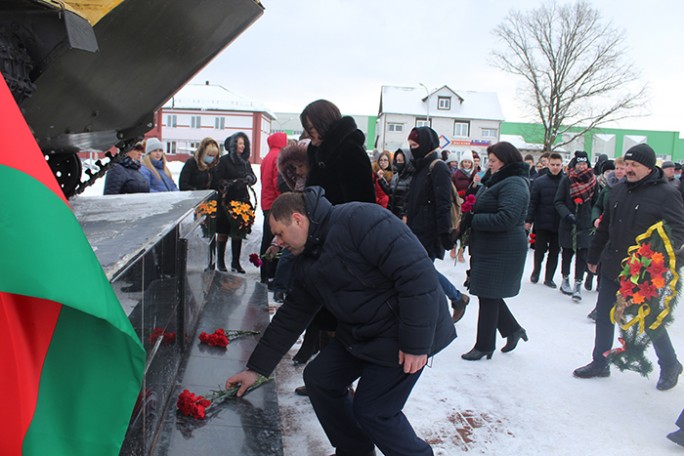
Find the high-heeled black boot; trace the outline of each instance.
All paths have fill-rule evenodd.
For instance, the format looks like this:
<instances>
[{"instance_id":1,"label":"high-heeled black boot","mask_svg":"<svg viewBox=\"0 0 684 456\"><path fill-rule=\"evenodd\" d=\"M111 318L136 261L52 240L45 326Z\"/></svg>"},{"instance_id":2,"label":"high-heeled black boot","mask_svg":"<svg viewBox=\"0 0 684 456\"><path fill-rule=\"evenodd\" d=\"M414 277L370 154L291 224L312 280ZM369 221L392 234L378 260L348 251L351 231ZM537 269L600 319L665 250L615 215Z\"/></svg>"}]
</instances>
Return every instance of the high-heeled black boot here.
<instances>
[{"instance_id":1,"label":"high-heeled black boot","mask_svg":"<svg viewBox=\"0 0 684 456\"><path fill-rule=\"evenodd\" d=\"M521 328L515 332L511 335L507 337L507 342L501 351L505 353L509 352L515 349L520 339L525 340L523 341L528 341L528 337L526 333L525 329Z\"/></svg>"},{"instance_id":2,"label":"high-heeled black boot","mask_svg":"<svg viewBox=\"0 0 684 456\"><path fill-rule=\"evenodd\" d=\"M217 241L217 269L223 272L227 272L225 261L225 253L227 241Z\"/></svg>"},{"instance_id":3,"label":"high-heeled black boot","mask_svg":"<svg viewBox=\"0 0 684 456\"><path fill-rule=\"evenodd\" d=\"M474 361L479 360L485 356L489 359L492 359L493 351L484 352L474 348L466 353L461 355L462 359L467 360Z\"/></svg>"},{"instance_id":4,"label":"high-heeled black boot","mask_svg":"<svg viewBox=\"0 0 684 456\"><path fill-rule=\"evenodd\" d=\"M231 268L232 272L237 272L243 274L245 273L245 270L241 267L239 262L241 251L242 239L232 239L231 242L232 259Z\"/></svg>"}]
</instances>

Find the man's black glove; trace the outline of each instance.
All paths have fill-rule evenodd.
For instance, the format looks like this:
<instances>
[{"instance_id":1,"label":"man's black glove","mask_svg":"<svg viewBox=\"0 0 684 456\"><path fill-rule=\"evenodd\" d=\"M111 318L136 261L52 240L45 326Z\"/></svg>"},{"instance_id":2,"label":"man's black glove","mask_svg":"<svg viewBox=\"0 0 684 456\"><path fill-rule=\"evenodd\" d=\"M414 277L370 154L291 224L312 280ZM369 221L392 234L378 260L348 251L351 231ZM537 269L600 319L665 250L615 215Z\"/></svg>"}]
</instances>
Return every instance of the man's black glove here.
<instances>
[{"instance_id":1,"label":"man's black glove","mask_svg":"<svg viewBox=\"0 0 684 456\"><path fill-rule=\"evenodd\" d=\"M440 234L440 240L442 245L445 250L451 250L454 246L455 244L450 233L442 233L444 234Z\"/></svg>"},{"instance_id":2,"label":"man's black glove","mask_svg":"<svg viewBox=\"0 0 684 456\"><path fill-rule=\"evenodd\" d=\"M566 221L574 225L578 224L577 223L577 219L575 215L571 213L570 213L565 216Z\"/></svg>"}]
</instances>

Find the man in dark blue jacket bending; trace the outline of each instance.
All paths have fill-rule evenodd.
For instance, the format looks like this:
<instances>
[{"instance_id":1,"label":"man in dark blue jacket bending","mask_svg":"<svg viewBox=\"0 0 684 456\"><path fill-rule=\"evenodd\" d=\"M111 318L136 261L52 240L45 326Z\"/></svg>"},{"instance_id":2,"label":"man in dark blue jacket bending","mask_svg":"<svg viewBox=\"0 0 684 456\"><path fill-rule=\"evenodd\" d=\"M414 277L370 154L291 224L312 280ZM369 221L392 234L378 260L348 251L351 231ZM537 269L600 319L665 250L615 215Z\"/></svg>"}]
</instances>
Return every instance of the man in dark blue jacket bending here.
<instances>
[{"instance_id":1,"label":"man in dark blue jacket bending","mask_svg":"<svg viewBox=\"0 0 684 456\"><path fill-rule=\"evenodd\" d=\"M402 410L429 357L446 347L456 336L444 294L439 286L434 267L425 250L409 228L390 212L375 204L356 202L332 206L319 187L311 187L300 193L286 193L277 198L271 209L269 222L277 243L296 256L295 283L249 359L246 370L228 379L227 386L240 384L239 397L254 383L258 374L268 376L304 330L322 305L339 320L335 338L304 370L304 380L315 412L337 455L374 455L376 445L386 455L433 455L431 447L416 435ZM351 395L347 386L358 379L355 395Z\"/></svg>"}]
</instances>

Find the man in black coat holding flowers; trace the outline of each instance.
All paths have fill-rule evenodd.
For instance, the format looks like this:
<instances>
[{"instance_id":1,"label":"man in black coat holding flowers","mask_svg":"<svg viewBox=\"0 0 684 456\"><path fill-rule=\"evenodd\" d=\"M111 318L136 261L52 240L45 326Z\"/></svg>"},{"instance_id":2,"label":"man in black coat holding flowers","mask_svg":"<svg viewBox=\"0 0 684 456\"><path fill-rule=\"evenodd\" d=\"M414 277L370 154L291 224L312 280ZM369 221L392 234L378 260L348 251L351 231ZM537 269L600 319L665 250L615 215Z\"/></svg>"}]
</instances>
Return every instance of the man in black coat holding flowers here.
<instances>
[{"instance_id":1,"label":"man in black coat holding flowers","mask_svg":"<svg viewBox=\"0 0 684 456\"><path fill-rule=\"evenodd\" d=\"M631 148L625 153L626 181L613 186L610 198L588 253L588 270L596 272L597 263L601 263L601 275L597 305L596 331L592 362L574 371L574 376L581 378L606 377L610 375L609 365L604 354L611 349L614 336L614 327L610 313L616 302L616 294L621 290L618 279L623 269L622 261L629 256L628 248L637 243L636 237L644 233L654 224L663 221L669 229L669 239L675 252L684 243L684 203L678 190L666 182L660 169L656 167L655 151L646 144L640 144ZM663 324L655 332L646 326L645 330L653 343L661 369L656 389L667 390L676 386L682 368Z\"/></svg>"},{"instance_id":2,"label":"man in black coat holding flowers","mask_svg":"<svg viewBox=\"0 0 684 456\"><path fill-rule=\"evenodd\" d=\"M296 257L294 284L248 361L246 370L228 379L227 385L240 384L239 397L255 382L258 374L268 376L320 309L325 306L338 321L335 337L305 369L304 378L308 394L317 416L337 455L372 456L376 445L384 454L433 455L429 444L417 437L402 410L429 357L446 347L456 336L432 261L409 228L390 212L376 204L355 202L333 206L323 195L321 187L311 187L302 192L286 193L278 197L271 208L269 220L276 241ZM350 394L349 385L358 379L355 395Z\"/></svg>"}]
</instances>

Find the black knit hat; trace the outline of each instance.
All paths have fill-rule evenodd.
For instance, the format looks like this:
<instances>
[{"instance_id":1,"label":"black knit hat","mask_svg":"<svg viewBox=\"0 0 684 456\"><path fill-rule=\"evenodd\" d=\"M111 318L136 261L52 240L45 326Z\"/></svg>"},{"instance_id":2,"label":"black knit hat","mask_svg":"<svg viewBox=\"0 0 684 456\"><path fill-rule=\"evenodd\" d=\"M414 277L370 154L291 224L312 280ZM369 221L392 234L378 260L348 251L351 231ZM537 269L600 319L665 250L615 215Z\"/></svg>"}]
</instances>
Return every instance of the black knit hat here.
<instances>
[{"instance_id":1,"label":"black knit hat","mask_svg":"<svg viewBox=\"0 0 684 456\"><path fill-rule=\"evenodd\" d=\"M623 158L626 160L632 160L637 162L649 168L653 169L656 164L656 158L654 150L650 146L646 144L638 144L638 145L631 147L625 154Z\"/></svg>"},{"instance_id":2,"label":"black knit hat","mask_svg":"<svg viewBox=\"0 0 684 456\"><path fill-rule=\"evenodd\" d=\"M575 151L574 155L575 161L575 163L588 163L589 161L588 154L584 151Z\"/></svg>"},{"instance_id":3,"label":"black knit hat","mask_svg":"<svg viewBox=\"0 0 684 456\"><path fill-rule=\"evenodd\" d=\"M601 173L605 173L607 171L611 170L615 170L615 165L613 160L608 160L607 158L601 165Z\"/></svg>"}]
</instances>

